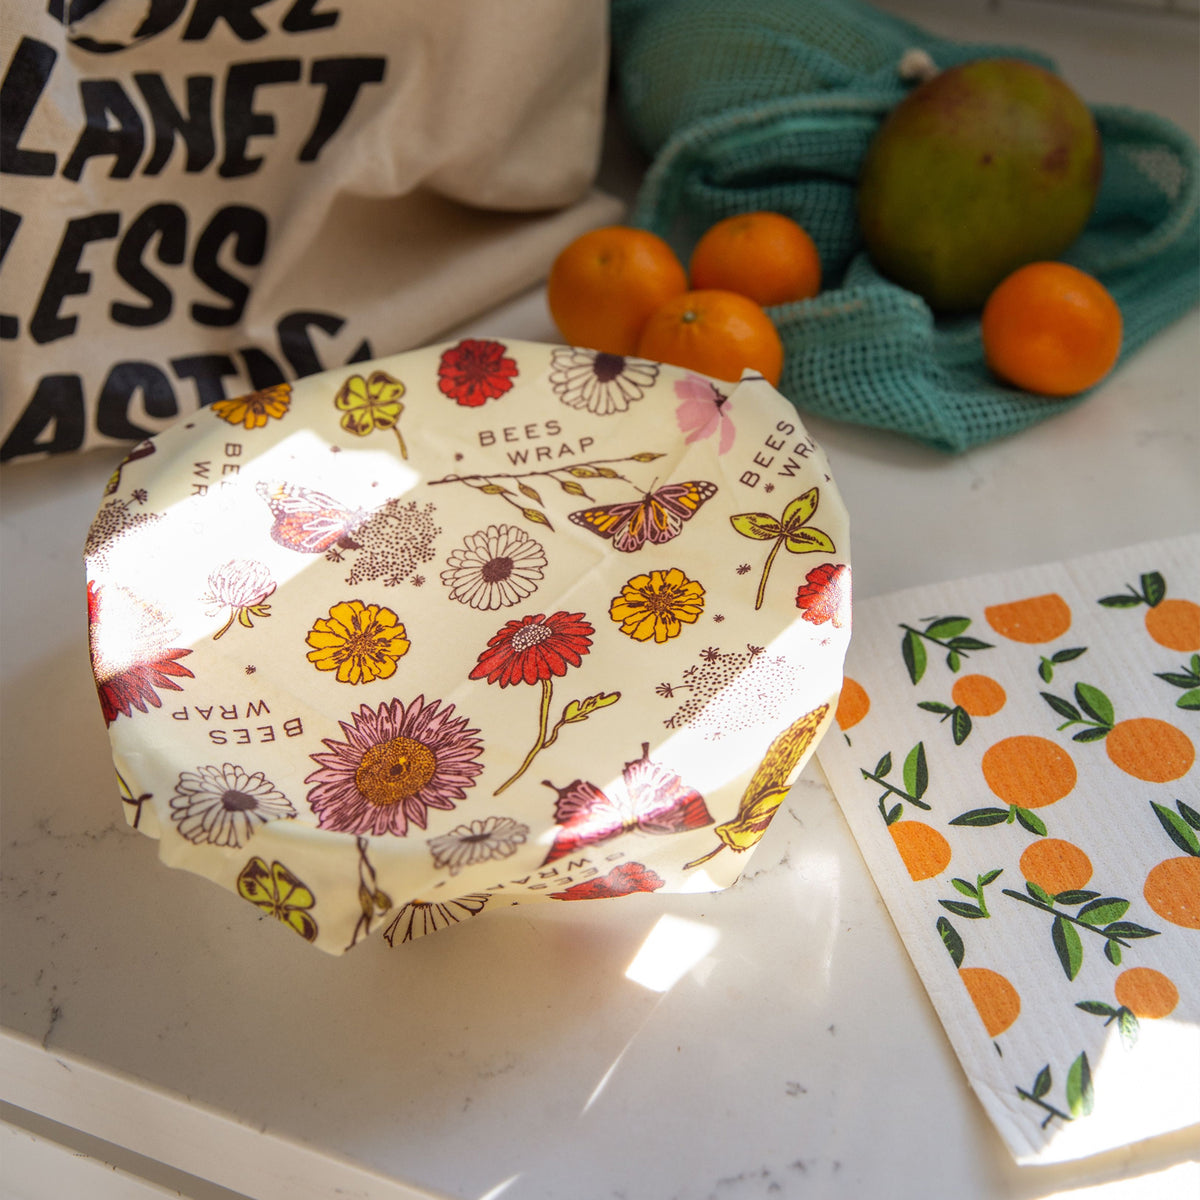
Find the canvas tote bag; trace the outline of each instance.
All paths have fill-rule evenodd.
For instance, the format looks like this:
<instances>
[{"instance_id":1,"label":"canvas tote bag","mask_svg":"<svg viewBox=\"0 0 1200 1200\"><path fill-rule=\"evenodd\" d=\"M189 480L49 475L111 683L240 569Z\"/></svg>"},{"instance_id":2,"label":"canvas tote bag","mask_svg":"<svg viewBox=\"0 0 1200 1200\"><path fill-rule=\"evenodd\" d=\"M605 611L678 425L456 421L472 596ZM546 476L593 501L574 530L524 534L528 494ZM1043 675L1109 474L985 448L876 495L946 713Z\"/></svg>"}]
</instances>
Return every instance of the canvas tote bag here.
<instances>
[{"instance_id":1,"label":"canvas tote bag","mask_svg":"<svg viewBox=\"0 0 1200 1200\"><path fill-rule=\"evenodd\" d=\"M559 248L579 232L617 217L617 204L594 190L607 80L607 5L597 0L136 0L6 0L0 28L0 457L9 460L143 439L199 406L351 362L412 348L538 281Z\"/></svg>"}]
</instances>

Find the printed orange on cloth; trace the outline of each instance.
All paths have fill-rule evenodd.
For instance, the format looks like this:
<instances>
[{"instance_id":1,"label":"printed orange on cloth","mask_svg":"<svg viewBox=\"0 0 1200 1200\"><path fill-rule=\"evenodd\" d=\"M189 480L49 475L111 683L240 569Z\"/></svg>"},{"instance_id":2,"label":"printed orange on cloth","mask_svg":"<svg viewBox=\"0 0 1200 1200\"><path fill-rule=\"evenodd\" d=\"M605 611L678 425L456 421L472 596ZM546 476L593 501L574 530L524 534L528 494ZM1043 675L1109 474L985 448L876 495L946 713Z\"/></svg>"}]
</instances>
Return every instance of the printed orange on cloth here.
<instances>
[{"instance_id":1,"label":"printed orange on cloth","mask_svg":"<svg viewBox=\"0 0 1200 1200\"><path fill-rule=\"evenodd\" d=\"M85 545L92 666L128 823L158 840L162 861L204 875L318 947L337 955L376 931L395 944L509 903L719 890L734 882L833 718L851 626L848 518L823 456L784 397L753 373L732 385L656 362L575 348L474 338L346 367L199 411L134 450L111 477Z\"/></svg>"},{"instance_id":2,"label":"printed orange on cloth","mask_svg":"<svg viewBox=\"0 0 1200 1200\"><path fill-rule=\"evenodd\" d=\"M1182 1067L1200 1056L1200 728L1200 656L1165 640L1147 613L1188 614L1200 598L1200 536L1113 551L1064 563L901 592L857 604L846 678L852 712L820 746L819 760L971 1084L1014 1156L1024 1164L1078 1159L1200 1122L1195 1072Z\"/></svg>"}]
</instances>

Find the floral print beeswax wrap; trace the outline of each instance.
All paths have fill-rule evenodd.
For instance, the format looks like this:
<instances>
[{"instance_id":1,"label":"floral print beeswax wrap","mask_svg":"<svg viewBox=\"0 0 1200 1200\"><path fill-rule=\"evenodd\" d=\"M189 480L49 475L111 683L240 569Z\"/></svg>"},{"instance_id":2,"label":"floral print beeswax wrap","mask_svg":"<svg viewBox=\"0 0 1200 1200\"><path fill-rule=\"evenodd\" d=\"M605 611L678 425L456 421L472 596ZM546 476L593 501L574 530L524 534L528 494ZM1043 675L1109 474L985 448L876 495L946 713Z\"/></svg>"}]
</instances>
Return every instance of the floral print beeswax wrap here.
<instances>
[{"instance_id":1,"label":"floral print beeswax wrap","mask_svg":"<svg viewBox=\"0 0 1200 1200\"><path fill-rule=\"evenodd\" d=\"M1200 536L1127 548L1051 566L902 592L860 604L835 730L820 748L820 761L973 1087L1016 1159L1026 1163L1074 1159L1200 1122L1200 655Z\"/></svg>"},{"instance_id":2,"label":"floral print beeswax wrap","mask_svg":"<svg viewBox=\"0 0 1200 1200\"><path fill-rule=\"evenodd\" d=\"M757 375L729 385L655 363L566 347L470 339L329 372L214 404L134 449L112 477L86 544L92 664L128 821L158 840L163 861L205 875L322 949L338 954L379 928L393 945L505 903L719 889L732 883L833 716L849 632L850 567L847 518L823 457L785 399Z\"/></svg>"}]
</instances>

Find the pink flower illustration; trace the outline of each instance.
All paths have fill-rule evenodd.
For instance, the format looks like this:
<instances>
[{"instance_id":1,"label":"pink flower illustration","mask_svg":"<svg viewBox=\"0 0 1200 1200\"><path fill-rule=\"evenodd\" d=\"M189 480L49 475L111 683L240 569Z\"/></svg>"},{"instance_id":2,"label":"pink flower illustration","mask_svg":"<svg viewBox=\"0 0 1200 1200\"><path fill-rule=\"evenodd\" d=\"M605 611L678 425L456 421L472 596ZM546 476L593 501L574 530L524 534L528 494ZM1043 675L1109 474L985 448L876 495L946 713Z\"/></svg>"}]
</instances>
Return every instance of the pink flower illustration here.
<instances>
[{"instance_id":1,"label":"pink flower illustration","mask_svg":"<svg viewBox=\"0 0 1200 1200\"><path fill-rule=\"evenodd\" d=\"M346 740L322 739L329 752L310 755L321 766L304 781L314 785L307 798L323 829L359 834L407 836L410 823L426 829L428 809L452 810L484 768L477 760L483 749L466 717L455 717L454 704L427 703L422 694L406 706L397 698L374 709L366 704L346 722L339 722Z\"/></svg>"},{"instance_id":2,"label":"pink flower illustration","mask_svg":"<svg viewBox=\"0 0 1200 1200\"><path fill-rule=\"evenodd\" d=\"M687 433L686 442L690 443L718 434L718 454L723 455L731 449L735 440L736 430L729 413L729 398L709 380L694 374L674 383L675 392L681 402L676 409L676 419L681 432Z\"/></svg>"}]
</instances>

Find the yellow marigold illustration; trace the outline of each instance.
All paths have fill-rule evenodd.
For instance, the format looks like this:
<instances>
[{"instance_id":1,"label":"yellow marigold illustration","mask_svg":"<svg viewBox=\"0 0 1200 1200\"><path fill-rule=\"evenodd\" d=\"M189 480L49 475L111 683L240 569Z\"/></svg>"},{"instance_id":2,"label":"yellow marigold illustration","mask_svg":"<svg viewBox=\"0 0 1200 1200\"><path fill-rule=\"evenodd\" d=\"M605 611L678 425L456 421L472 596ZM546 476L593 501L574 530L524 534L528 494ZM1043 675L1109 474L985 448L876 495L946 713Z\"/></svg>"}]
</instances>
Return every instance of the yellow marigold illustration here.
<instances>
[{"instance_id":1,"label":"yellow marigold illustration","mask_svg":"<svg viewBox=\"0 0 1200 1200\"><path fill-rule=\"evenodd\" d=\"M285 415L290 406L292 390L290 384L283 383L242 396L215 402L211 407L216 415L232 425L243 425L248 431L266 426L269 419L279 419Z\"/></svg>"},{"instance_id":2,"label":"yellow marigold illustration","mask_svg":"<svg viewBox=\"0 0 1200 1200\"><path fill-rule=\"evenodd\" d=\"M679 635L684 623L694 623L703 611L705 590L698 582L688 579L680 569L671 567L668 571L656 570L632 577L623 587L620 594L612 600L609 611L610 618L620 625L623 633L637 641L654 641L661 644Z\"/></svg>"},{"instance_id":3,"label":"yellow marigold illustration","mask_svg":"<svg viewBox=\"0 0 1200 1200\"><path fill-rule=\"evenodd\" d=\"M355 599L338 603L331 608L328 617L318 619L306 637L306 643L312 647L306 657L320 671L335 671L339 682L357 684L390 677L395 672L397 661L408 652L410 645L404 626L392 610Z\"/></svg>"}]
</instances>

